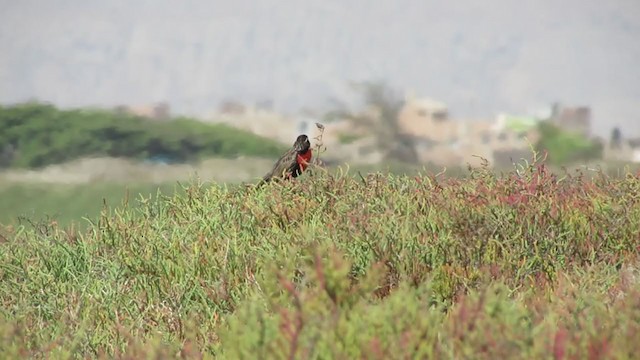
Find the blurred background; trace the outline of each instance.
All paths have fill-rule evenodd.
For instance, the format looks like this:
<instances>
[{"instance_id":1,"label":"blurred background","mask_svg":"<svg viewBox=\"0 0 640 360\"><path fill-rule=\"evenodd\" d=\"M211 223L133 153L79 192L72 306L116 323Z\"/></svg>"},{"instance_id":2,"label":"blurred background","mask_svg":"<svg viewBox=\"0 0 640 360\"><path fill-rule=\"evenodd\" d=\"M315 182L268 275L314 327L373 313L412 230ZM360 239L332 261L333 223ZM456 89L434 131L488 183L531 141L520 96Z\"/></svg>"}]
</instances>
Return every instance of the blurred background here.
<instances>
[{"instance_id":1,"label":"blurred background","mask_svg":"<svg viewBox=\"0 0 640 360\"><path fill-rule=\"evenodd\" d=\"M98 214L103 198L114 204L125 195L154 194L158 188L172 192L176 183L198 176L203 180L230 183L250 182L265 173L301 132L309 134L327 148L319 155L329 168L348 163L351 168L409 173L419 170L463 169L486 159L495 170L509 169L522 158L531 159L532 149L548 152L551 166L601 166L611 172L640 163L640 3L636 0L526 0L444 1L426 0L277 0L263 1L181 0L48 0L0 1L0 224L16 224L23 220L51 216L63 223ZM316 123L325 125L321 135Z\"/></svg>"}]
</instances>

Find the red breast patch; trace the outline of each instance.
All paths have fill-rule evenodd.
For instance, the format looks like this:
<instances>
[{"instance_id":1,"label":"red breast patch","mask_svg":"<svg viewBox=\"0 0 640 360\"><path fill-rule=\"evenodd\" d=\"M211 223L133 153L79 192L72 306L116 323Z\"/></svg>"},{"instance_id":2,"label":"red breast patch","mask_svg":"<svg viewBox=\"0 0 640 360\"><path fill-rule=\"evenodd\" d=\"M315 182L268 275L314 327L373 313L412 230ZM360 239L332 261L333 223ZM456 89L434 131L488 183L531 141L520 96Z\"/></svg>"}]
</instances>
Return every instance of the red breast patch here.
<instances>
[{"instance_id":1,"label":"red breast patch","mask_svg":"<svg viewBox=\"0 0 640 360\"><path fill-rule=\"evenodd\" d=\"M309 150L302 154L298 154L297 157L297 162L299 166L301 171L304 171L307 167L312 157L312 151L310 148Z\"/></svg>"}]
</instances>

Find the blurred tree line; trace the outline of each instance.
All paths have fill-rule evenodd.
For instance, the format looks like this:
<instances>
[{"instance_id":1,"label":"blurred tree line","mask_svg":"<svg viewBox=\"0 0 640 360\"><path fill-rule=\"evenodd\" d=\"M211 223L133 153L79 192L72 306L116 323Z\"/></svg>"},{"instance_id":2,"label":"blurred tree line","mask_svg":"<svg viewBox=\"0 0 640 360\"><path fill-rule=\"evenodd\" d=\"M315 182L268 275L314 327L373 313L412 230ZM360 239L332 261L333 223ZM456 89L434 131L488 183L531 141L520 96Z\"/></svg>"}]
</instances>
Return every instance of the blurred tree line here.
<instances>
[{"instance_id":1,"label":"blurred tree line","mask_svg":"<svg viewBox=\"0 0 640 360\"><path fill-rule=\"evenodd\" d=\"M38 103L27 103L5 107L0 106L0 166L28 168L40 167L88 156L99 156L122 157L140 159L160 159L171 162L182 162L191 161L208 156L233 157L241 155L252 156L271 156L276 157L284 151L285 147L274 141L222 124L206 124L189 118L176 118L171 121L153 121L130 115L103 110L89 109L60 110L51 105Z\"/></svg>"}]
</instances>

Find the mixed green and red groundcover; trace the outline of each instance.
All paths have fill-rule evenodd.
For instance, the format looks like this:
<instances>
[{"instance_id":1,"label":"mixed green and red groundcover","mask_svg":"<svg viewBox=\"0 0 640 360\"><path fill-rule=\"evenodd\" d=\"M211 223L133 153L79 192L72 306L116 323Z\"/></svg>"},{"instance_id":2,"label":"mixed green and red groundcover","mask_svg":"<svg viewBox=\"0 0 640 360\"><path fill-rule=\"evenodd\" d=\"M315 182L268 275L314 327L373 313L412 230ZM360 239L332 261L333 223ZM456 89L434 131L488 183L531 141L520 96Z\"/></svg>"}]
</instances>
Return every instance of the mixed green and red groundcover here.
<instances>
[{"instance_id":1,"label":"mixed green and red groundcover","mask_svg":"<svg viewBox=\"0 0 640 360\"><path fill-rule=\"evenodd\" d=\"M484 168L472 170L466 178L451 178L441 174L402 176L377 173L361 177L315 172L290 183L269 185L259 189L193 182L176 195L139 198L139 206L106 207L89 227L63 228L44 222L3 229L0 238L0 357L81 358L184 358L389 359L399 358L570 359L636 359L640 333L640 178L634 174L613 178L596 174L553 174L535 162L499 176Z\"/></svg>"}]
</instances>

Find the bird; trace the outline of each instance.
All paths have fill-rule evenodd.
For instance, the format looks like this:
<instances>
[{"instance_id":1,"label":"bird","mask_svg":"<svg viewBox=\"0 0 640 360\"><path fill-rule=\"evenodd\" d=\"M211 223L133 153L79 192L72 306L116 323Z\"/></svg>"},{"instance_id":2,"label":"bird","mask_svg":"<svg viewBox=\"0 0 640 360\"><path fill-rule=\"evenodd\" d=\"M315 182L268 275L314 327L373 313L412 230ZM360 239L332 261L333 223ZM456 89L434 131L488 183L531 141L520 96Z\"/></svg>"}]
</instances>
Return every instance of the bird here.
<instances>
[{"instance_id":1,"label":"bird","mask_svg":"<svg viewBox=\"0 0 640 360\"><path fill-rule=\"evenodd\" d=\"M271 171L264 176L258 185L261 185L275 179L288 179L295 178L302 174L308 166L312 157L311 145L307 135L301 134L296 139L292 147L280 157L273 167Z\"/></svg>"}]
</instances>

